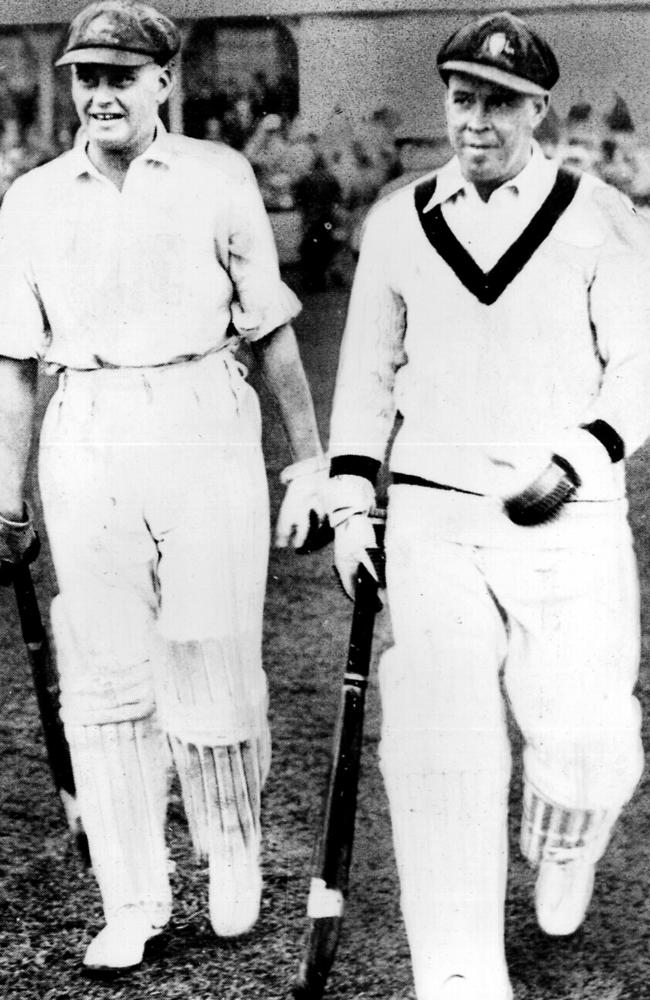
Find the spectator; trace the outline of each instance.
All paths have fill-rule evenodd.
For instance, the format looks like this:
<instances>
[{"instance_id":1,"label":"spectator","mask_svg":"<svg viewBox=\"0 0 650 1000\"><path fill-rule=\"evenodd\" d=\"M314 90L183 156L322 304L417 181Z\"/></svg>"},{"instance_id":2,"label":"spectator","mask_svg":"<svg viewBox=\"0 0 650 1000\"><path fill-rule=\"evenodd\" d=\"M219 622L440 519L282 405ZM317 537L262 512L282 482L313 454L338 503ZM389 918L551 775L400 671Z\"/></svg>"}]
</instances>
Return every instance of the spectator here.
<instances>
[{"instance_id":1,"label":"spectator","mask_svg":"<svg viewBox=\"0 0 650 1000\"><path fill-rule=\"evenodd\" d=\"M223 128L221 119L211 114L205 121L203 132L203 138L208 141L215 142L219 142L223 141Z\"/></svg>"},{"instance_id":2,"label":"spectator","mask_svg":"<svg viewBox=\"0 0 650 1000\"><path fill-rule=\"evenodd\" d=\"M297 75L290 73L283 73L278 78L275 90L278 112L283 114L290 119L297 115L299 110L299 97Z\"/></svg>"},{"instance_id":3,"label":"spectator","mask_svg":"<svg viewBox=\"0 0 650 1000\"><path fill-rule=\"evenodd\" d=\"M286 154L285 167L291 178L293 188L306 175L313 169L318 153L318 136L306 128L301 118L297 116L287 127L287 140L288 146Z\"/></svg>"},{"instance_id":4,"label":"spectator","mask_svg":"<svg viewBox=\"0 0 650 1000\"><path fill-rule=\"evenodd\" d=\"M327 277L331 264L344 243L341 227L342 202L340 185L329 169L323 156L317 155L311 171L303 176L296 184L294 190L295 204L302 214L303 234L300 246L300 259L301 275L305 289L310 291L323 290L327 284Z\"/></svg>"},{"instance_id":5,"label":"spectator","mask_svg":"<svg viewBox=\"0 0 650 1000\"><path fill-rule=\"evenodd\" d=\"M206 81L201 87L197 94L188 98L184 103L183 109L184 125L184 133L189 136L199 138L205 137L205 129L206 123L210 118L223 119L228 107L228 98L225 92L215 89Z\"/></svg>"},{"instance_id":6,"label":"spectator","mask_svg":"<svg viewBox=\"0 0 650 1000\"><path fill-rule=\"evenodd\" d=\"M27 151L23 142L21 125L16 117L8 117L4 120L0 134L0 199L2 199L14 180L28 169L27 162Z\"/></svg>"},{"instance_id":7,"label":"spectator","mask_svg":"<svg viewBox=\"0 0 650 1000\"><path fill-rule=\"evenodd\" d=\"M235 98L233 102L224 115L223 122L223 140L236 150L243 150L254 131L257 124L257 120L253 108L253 102L250 94L240 92Z\"/></svg>"},{"instance_id":8,"label":"spectator","mask_svg":"<svg viewBox=\"0 0 650 1000\"><path fill-rule=\"evenodd\" d=\"M633 152L630 148L620 144L614 139L609 137L602 140L600 156L596 164L598 175L605 181L631 197L637 169L636 159Z\"/></svg>"},{"instance_id":9,"label":"spectator","mask_svg":"<svg viewBox=\"0 0 650 1000\"><path fill-rule=\"evenodd\" d=\"M604 125L611 138L623 144L628 140L633 140L635 133L635 127L627 104L620 94L615 94L614 105L604 118Z\"/></svg>"},{"instance_id":10,"label":"spectator","mask_svg":"<svg viewBox=\"0 0 650 1000\"><path fill-rule=\"evenodd\" d=\"M546 157L553 160L557 155L561 137L561 122L554 108L550 106L547 115L535 132L535 137Z\"/></svg>"},{"instance_id":11,"label":"spectator","mask_svg":"<svg viewBox=\"0 0 650 1000\"><path fill-rule=\"evenodd\" d=\"M595 173L600 150L601 130L595 119L592 106L581 98L580 100L570 107L565 124L565 136L557 151L557 158L561 164L584 172Z\"/></svg>"},{"instance_id":12,"label":"spectator","mask_svg":"<svg viewBox=\"0 0 650 1000\"><path fill-rule=\"evenodd\" d=\"M293 207L292 178L286 168L289 148L283 121L279 115L272 114L264 117L259 123L243 150L255 170L259 186L267 208L286 209Z\"/></svg>"}]
</instances>

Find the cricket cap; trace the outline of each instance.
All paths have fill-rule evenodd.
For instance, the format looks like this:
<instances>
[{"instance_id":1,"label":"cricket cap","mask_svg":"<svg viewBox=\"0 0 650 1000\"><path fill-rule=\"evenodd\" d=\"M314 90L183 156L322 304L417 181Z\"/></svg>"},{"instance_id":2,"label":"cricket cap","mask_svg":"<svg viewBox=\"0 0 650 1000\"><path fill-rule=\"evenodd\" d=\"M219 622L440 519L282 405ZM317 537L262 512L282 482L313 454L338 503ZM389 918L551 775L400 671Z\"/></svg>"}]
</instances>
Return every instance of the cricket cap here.
<instances>
[{"instance_id":1,"label":"cricket cap","mask_svg":"<svg viewBox=\"0 0 650 1000\"><path fill-rule=\"evenodd\" d=\"M124 66L137 66L155 63L165 66L180 50L180 32L172 21L153 7L138 0L98 0L83 8L71 22L63 55L56 62L57 66L85 63Z\"/></svg>"},{"instance_id":2,"label":"cricket cap","mask_svg":"<svg viewBox=\"0 0 650 1000\"><path fill-rule=\"evenodd\" d=\"M446 84L451 73L459 73L479 78L517 92L530 95L545 95L555 84L559 78L559 68L554 54L547 42L518 18L506 11L480 18L457 30L442 46L437 56L437 68Z\"/></svg>"}]
</instances>

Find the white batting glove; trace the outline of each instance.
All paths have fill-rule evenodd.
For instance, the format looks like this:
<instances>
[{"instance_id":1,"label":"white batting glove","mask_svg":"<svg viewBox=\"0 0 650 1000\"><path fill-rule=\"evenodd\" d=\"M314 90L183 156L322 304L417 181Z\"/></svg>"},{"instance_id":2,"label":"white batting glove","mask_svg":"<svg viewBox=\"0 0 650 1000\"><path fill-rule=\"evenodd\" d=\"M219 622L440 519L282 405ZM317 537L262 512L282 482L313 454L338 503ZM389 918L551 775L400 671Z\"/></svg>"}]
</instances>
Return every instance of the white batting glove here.
<instances>
[{"instance_id":1,"label":"white batting glove","mask_svg":"<svg viewBox=\"0 0 650 1000\"><path fill-rule=\"evenodd\" d=\"M342 586L346 594L350 599L354 599L357 571L361 562L374 578L378 579L377 574L367 550L375 548L377 544L375 532L371 521L366 514L356 514L343 521L335 530L334 553L334 565Z\"/></svg>"},{"instance_id":2,"label":"white batting glove","mask_svg":"<svg viewBox=\"0 0 650 1000\"><path fill-rule=\"evenodd\" d=\"M311 529L322 525L327 514L328 462L323 454L288 466L280 475L280 482L287 486L277 519L275 535L275 547L284 548L290 545L299 550L304 544Z\"/></svg>"},{"instance_id":3,"label":"white batting glove","mask_svg":"<svg viewBox=\"0 0 650 1000\"><path fill-rule=\"evenodd\" d=\"M361 476L345 474L332 477L329 482L328 495L329 518L331 526L335 529L346 520L357 514L367 514L375 505L375 490L372 484L365 478Z\"/></svg>"}]
</instances>

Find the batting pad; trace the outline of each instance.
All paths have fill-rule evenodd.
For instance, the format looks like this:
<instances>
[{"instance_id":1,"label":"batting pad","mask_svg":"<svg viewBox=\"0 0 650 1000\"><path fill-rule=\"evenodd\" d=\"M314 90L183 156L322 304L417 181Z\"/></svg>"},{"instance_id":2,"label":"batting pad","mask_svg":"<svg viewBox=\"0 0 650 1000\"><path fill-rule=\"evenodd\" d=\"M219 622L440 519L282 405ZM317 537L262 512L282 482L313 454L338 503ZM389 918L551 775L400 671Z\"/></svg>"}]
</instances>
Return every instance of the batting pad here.
<instances>
[{"instance_id":1,"label":"batting pad","mask_svg":"<svg viewBox=\"0 0 650 1000\"><path fill-rule=\"evenodd\" d=\"M181 782L184 803L192 840L198 860L208 859L211 855L228 856L249 852L257 856L260 842L260 814L263 773L260 768L260 754L256 743L245 742L228 746L201 747L170 737L170 743Z\"/></svg>"},{"instance_id":2,"label":"batting pad","mask_svg":"<svg viewBox=\"0 0 650 1000\"><path fill-rule=\"evenodd\" d=\"M579 859L595 863L602 857L608 845L618 810L565 808L546 799L529 781L525 780L520 840L520 847L523 855L534 868L542 861L554 861L561 863Z\"/></svg>"},{"instance_id":3,"label":"batting pad","mask_svg":"<svg viewBox=\"0 0 650 1000\"><path fill-rule=\"evenodd\" d=\"M50 617L61 684L61 715L65 723L73 725L100 725L144 718L153 712L155 704L151 660L156 657L155 639L150 629L142 628L133 601L126 599L111 608L111 614L104 620L92 617L92 630L88 625L89 618L77 593L73 599L60 594L53 598L50 609ZM118 636L128 636L128 644L118 642ZM145 636L147 641L137 641Z\"/></svg>"},{"instance_id":4,"label":"batting pad","mask_svg":"<svg viewBox=\"0 0 650 1000\"><path fill-rule=\"evenodd\" d=\"M418 1000L434 1000L448 978L459 975L465 978L472 995L489 1000L506 1000L511 996L504 950L504 910L507 864L507 832L506 827L507 785L503 776L488 773L438 773L420 768L397 775L384 757L382 766L390 805L395 851L401 890L401 907L408 939Z\"/></svg>"},{"instance_id":5,"label":"batting pad","mask_svg":"<svg viewBox=\"0 0 650 1000\"><path fill-rule=\"evenodd\" d=\"M69 741L82 820L88 838L93 869L100 888L106 921L123 906L139 906L144 910L153 926L163 926L169 919L171 911L171 893L168 876L168 861L164 832L170 757L165 741L152 716L141 720L90 726L66 725L66 734Z\"/></svg>"},{"instance_id":6,"label":"batting pad","mask_svg":"<svg viewBox=\"0 0 650 1000\"><path fill-rule=\"evenodd\" d=\"M162 721L168 733L182 742L199 746L229 745L256 738L267 729L267 681L261 666L261 657L256 634L251 633L244 635L233 635L199 641L168 642L158 703Z\"/></svg>"}]
</instances>

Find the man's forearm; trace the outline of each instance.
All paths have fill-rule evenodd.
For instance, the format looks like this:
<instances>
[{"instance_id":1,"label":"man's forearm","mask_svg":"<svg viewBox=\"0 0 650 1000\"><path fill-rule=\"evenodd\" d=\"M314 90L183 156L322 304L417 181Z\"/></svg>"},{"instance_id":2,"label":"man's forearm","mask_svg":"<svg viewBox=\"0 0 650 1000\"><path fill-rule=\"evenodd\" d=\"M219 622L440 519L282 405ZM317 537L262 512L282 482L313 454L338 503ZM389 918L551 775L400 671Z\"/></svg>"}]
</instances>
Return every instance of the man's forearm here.
<instances>
[{"instance_id":1,"label":"man's forearm","mask_svg":"<svg viewBox=\"0 0 650 1000\"><path fill-rule=\"evenodd\" d=\"M253 352L260 366L262 376L267 387L277 401L286 431L294 461L299 461L319 454L322 450L312 397L302 363L293 329L289 323L253 344Z\"/></svg>"},{"instance_id":2,"label":"man's forearm","mask_svg":"<svg viewBox=\"0 0 650 1000\"><path fill-rule=\"evenodd\" d=\"M0 357L0 513L8 518L19 520L23 518L25 482L33 431L37 380L37 362L32 359L22 360Z\"/></svg>"}]
</instances>

